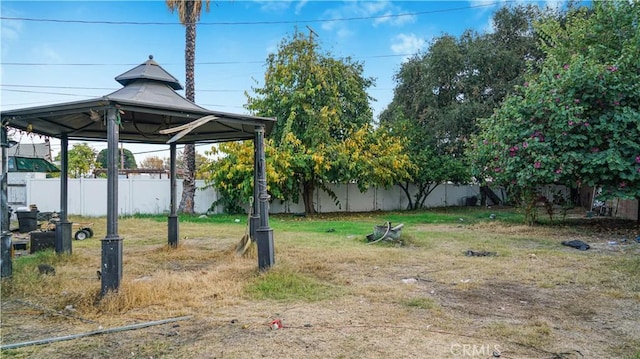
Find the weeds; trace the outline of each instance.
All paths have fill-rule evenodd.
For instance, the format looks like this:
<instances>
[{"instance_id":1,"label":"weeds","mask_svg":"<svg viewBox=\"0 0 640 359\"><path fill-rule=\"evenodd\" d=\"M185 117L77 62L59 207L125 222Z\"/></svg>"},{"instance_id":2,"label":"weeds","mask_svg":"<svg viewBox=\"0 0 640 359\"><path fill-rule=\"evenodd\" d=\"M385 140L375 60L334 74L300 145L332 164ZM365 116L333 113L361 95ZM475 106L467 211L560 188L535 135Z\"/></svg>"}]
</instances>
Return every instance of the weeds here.
<instances>
[{"instance_id":1,"label":"weeds","mask_svg":"<svg viewBox=\"0 0 640 359\"><path fill-rule=\"evenodd\" d=\"M430 298L409 298L411 299L406 299L400 302L403 305L411 308L415 308L427 310L433 310L439 308L438 304L434 300Z\"/></svg>"},{"instance_id":2,"label":"weeds","mask_svg":"<svg viewBox=\"0 0 640 359\"><path fill-rule=\"evenodd\" d=\"M337 295L340 291L307 275L290 270L278 268L265 273L261 273L252 283L247 286L246 291L249 296L253 299L262 300L266 299L286 301L320 301L331 297Z\"/></svg>"}]
</instances>

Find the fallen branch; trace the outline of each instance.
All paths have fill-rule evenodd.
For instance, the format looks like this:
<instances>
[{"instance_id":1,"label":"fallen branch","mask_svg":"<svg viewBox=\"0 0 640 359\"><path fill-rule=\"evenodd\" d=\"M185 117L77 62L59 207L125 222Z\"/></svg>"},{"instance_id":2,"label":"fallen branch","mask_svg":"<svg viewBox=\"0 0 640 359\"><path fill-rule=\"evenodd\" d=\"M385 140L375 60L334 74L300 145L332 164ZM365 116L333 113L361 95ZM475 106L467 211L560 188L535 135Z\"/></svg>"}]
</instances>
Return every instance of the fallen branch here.
<instances>
[{"instance_id":1,"label":"fallen branch","mask_svg":"<svg viewBox=\"0 0 640 359\"><path fill-rule=\"evenodd\" d=\"M14 349L27 346L47 344L55 342L70 340L90 336L101 334L105 334L123 331L139 329L179 321L190 319L191 316L180 317L136 324L131 325L100 330L93 331L85 333L43 339L25 342L4 345L0 346L0 350Z\"/></svg>"}]
</instances>

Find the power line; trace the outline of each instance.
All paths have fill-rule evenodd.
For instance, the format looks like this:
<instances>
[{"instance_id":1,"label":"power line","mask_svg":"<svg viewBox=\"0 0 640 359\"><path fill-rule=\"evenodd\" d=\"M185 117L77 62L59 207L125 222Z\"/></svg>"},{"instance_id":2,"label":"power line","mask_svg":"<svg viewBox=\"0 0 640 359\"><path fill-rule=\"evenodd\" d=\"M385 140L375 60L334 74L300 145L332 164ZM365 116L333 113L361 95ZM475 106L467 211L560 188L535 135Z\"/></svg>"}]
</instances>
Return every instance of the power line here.
<instances>
[{"instance_id":1,"label":"power line","mask_svg":"<svg viewBox=\"0 0 640 359\"><path fill-rule=\"evenodd\" d=\"M29 85L7 84L0 84L0 87L6 87L29 88L57 89L97 90L103 90L114 91L120 88L108 87L89 87L67 86L59 86L37 85ZM197 92L242 92L245 90L235 89L198 89ZM5 91L18 91L11 89L5 89Z\"/></svg>"},{"instance_id":2,"label":"power line","mask_svg":"<svg viewBox=\"0 0 640 359\"><path fill-rule=\"evenodd\" d=\"M309 23L340 22L364 20L387 19L410 16L419 16L433 14L459 11L485 7L491 7L502 2L492 2L453 8L404 13L353 17L326 19L318 19L259 21L218 22L198 22L197 25L208 26L212 25L225 26L250 25L265 25L286 24ZM182 22L152 22L130 21L83 20L57 19L32 18L22 17L12 17L0 16L0 20L13 20L37 22L69 23L84 24L123 25L136 25L183 26Z\"/></svg>"},{"instance_id":3,"label":"power line","mask_svg":"<svg viewBox=\"0 0 640 359\"><path fill-rule=\"evenodd\" d=\"M9 89L2 89L2 91L14 92L27 93L47 94L56 95L71 96L92 97L96 97L87 95L79 94L62 93L56 92L36 91L25 90Z\"/></svg>"},{"instance_id":4,"label":"power line","mask_svg":"<svg viewBox=\"0 0 640 359\"><path fill-rule=\"evenodd\" d=\"M0 86L5 87L31 88L43 88L66 89L70 89L93 90L117 90L117 88L97 87L86 87L64 86L58 86L36 85L29 85L9 84L0 84Z\"/></svg>"},{"instance_id":5,"label":"power line","mask_svg":"<svg viewBox=\"0 0 640 359\"><path fill-rule=\"evenodd\" d=\"M46 104L52 102L51 100L47 101L42 101L30 102L16 103L6 104L2 103L2 106L20 106L31 105L42 104Z\"/></svg>"},{"instance_id":6,"label":"power line","mask_svg":"<svg viewBox=\"0 0 640 359\"><path fill-rule=\"evenodd\" d=\"M136 66L141 65L138 63L132 63L128 64L122 63L36 63L14 62L0 62L0 65L5 66ZM195 65L228 65L251 64L261 64L266 61L251 60L253 61L228 61L206 62L196 62ZM382 55L376 55L353 57L351 58L358 60L358 59L402 57L410 56L414 54L384 54ZM184 65L180 63L164 63L163 66L171 66Z\"/></svg>"},{"instance_id":7,"label":"power line","mask_svg":"<svg viewBox=\"0 0 640 359\"><path fill-rule=\"evenodd\" d=\"M44 91L21 90L11 89L1 89L0 91L27 93L40 94L57 95L77 97L81 97L94 98L99 96L93 96L82 94L65 93ZM244 109L244 106L236 105L209 104L200 104L201 106L220 107L235 108ZM52 101L40 101L38 102L33 102L14 104L8 104L2 103L2 106L13 106L34 104L43 103L48 103ZM61 86L59 87L51 86L51 88L71 88ZM81 87L73 87L73 89L86 89ZM206 90L196 90L196 92L203 92L208 91ZM239 92L245 92L242 90L233 90ZM24 85L21 87L29 87L31 86ZM39 86L47 88L49 86ZM218 90L207 90L209 91L216 91ZM95 89L93 88L85 88L88 89ZM7 86L6 84L1 86ZM35 87L40 87L38 86L32 86Z\"/></svg>"},{"instance_id":8,"label":"power line","mask_svg":"<svg viewBox=\"0 0 640 359\"><path fill-rule=\"evenodd\" d=\"M32 88L45 88L68 89L91 90L118 90L115 88L103 88L81 87L59 86L17 85L6 85L2 84L0 87L4 87L7 86L11 87ZM7 89L0 89L0 91L41 94L59 95L70 96L93 97L97 96L93 96L84 94L64 93L58 92L41 91L29 90ZM246 90L224 90L202 89L203 90L196 89L196 92L225 92L229 93L236 92L243 92ZM385 88L372 88L371 90L379 91L384 90L390 90ZM223 105L208 105L211 106L225 106Z\"/></svg>"},{"instance_id":9,"label":"power line","mask_svg":"<svg viewBox=\"0 0 640 359\"><path fill-rule=\"evenodd\" d=\"M0 65L9 66L136 66L141 65L138 63L34 63L12 62L2 62ZM245 64L260 63L264 63L264 61L223 61L219 62L199 62L195 65L228 65ZM163 66L168 66L183 65L178 63L164 63Z\"/></svg>"}]
</instances>

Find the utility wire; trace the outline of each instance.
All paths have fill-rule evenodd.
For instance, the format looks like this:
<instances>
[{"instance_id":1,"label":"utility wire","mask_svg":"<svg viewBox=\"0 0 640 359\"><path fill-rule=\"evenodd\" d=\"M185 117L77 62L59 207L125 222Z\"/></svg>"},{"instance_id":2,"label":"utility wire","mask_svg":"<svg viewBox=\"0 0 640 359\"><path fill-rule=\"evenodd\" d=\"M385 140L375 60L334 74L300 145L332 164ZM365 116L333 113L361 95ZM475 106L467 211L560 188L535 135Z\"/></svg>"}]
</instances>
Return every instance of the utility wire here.
<instances>
[{"instance_id":1,"label":"utility wire","mask_svg":"<svg viewBox=\"0 0 640 359\"><path fill-rule=\"evenodd\" d=\"M11 62L2 62L0 65L11 66L137 66L141 64L139 63L74 63L33 63ZM227 61L225 62L198 62L194 64L199 65L228 65L243 64L260 63L264 63L264 61ZM179 65L183 65L178 63L164 63L163 66Z\"/></svg>"},{"instance_id":2,"label":"utility wire","mask_svg":"<svg viewBox=\"0 0 640 359\"><path fill-rule=\"evenodd\" d=\"M93 90L111 90L109 91L117 90L117 88L97 87L86 87L64 86L57 86L35 85L31 85L11 84L0 84L0 86L5 87L31 88L45 88L66 89L70 89Z\"/></svg>"},{"instance_id":3,"label":"utility wire","mask_svg":"<svg viewBox=\"0 0 640 359\"><path fill-rule=\"evenodd\" d=\"M141 65L138 63L111 63L113 64L105 63L36 63L14 62L0 62L0 65L5 66L136 66ZM266 61L251 60L253 61L228 61L206 62L196 62L195 65L227 65L250 64L262 64ZM353 57L352 58L357 60L357 59L403 57L415 55L413 54L384 54L382 55L377 55ZM180 63L164 63L163 66L171 66L184 65Z\"/></svg>"},{"instance_id":4,"label":"utility wire","mask_svg":"<svg viewBox=\"0 0 640 359\"><path fill-rule=\"evenodd\" d=\"M11 89L2 88L0 91L13 92L25 93L44 94L54 95L69 96L75 96L80 97L93 98L100 97L100 95L91 95L71 93L54 92L44 91L27 90ZM34 88L51 88L70 89L91 90L95 90L99 88L68 87L60 86L35 86L23 85L19 87ZM224 92L229 93L236 92L243 92L246 90L196 90L196 92ZM207 106L221 107L225 106L230 107L235 107L242 108L239 106L232 106L212 104L201 104ZM373 88L372 91L389 91L392 89L384 88ZM1 86L13 86L11 85L0 85ZM116 89L107 89L110 90L118 90Z\"/></svg>"},{"instance_id":5,"label":"utility wire","mask_svg":"<svg viewBox=\"0 0 640 359\"><path fill-rule=\"evenodd\" d=\"M285 24L308 23L339 22L365 20L386 19L410 16L419 16L433 14L459 11L485 7L491 7L502 2L492 2L453 8L414 12L395 14L375 15L369 16L351 17L327 19L318 19L312 20L308 19L298 20L251 21L225 22L197 22L197 25L201 25L205 26L212 25L228 26L245 25L264 25ZM56 19L31 18L23 17L12 17L0 16L0 20L13 20L39 22L68 23L85 24L122 25L149 25L174 26L176 25L183 26L184 24L180 22L151 22L129 21L84 20Z\"/></svg>"},{"instance_id":6,"label":"utility wire","mask_svg":"<svg viewBox=\"0 0 640 359\"><path fill-rule=\"evenodd\" d=\"M57 89L67 89L90 90L102 90L115 91L121 88L107 87L89 87L67 86L58 86L36 85L29 85L7 84L0 84L0 87L6 87L29 88ZM225 89L199 89L198 92L242 92L245 90ZM3 89L6 91L18 91L11 89Z\"/></svg>"},{"instance_id":7,"label":"utility wire","mask_svg":"<svg viewBox=\"0 0 640 359\"><path fill-rule=\"evenodd\" d=\"M90 97L95 97L97 96L93 96L81 94L76 94L64 93L56 92L36 91L25 90L11 89L2 89L2 91L14 92L27 93L49 94L53 95L74 96L78 96L92 98Z\"/></svg>"}]
</instances>

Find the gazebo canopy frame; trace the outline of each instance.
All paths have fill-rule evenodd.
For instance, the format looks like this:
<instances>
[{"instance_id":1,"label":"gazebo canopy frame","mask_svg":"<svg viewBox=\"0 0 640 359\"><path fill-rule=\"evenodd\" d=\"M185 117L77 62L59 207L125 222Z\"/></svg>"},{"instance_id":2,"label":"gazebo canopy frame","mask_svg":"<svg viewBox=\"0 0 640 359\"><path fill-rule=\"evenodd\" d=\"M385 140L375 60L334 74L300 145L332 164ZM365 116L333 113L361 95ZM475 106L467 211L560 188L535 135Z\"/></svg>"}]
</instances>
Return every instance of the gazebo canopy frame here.
<instances>
[{"instance_id":1,"label":"gazebo canopy frame","mask_svg":"<svg viewBox=\"0 0 640 359\"><path fill-rule=\"evenodd\" d=\"M201 107L179 95L176 90L183 89L179 82L150 57L148 61L114 78L125 87L103 97L88 100L6 111L1 113L3 166L2 171L2 213L8 213L6 168L7 129L12 128L31 133L57 138L61 141L61 169L60 222L56 230L56 253L71 253L71 224L68 220L67 206L68 198L68 140L91 141L108 141L107 192L107 233L102 242L102 295L118 289L122 276L122 239L118 233L117 199L118 195L118 143L168 144L170 148L170 188L171 194L170 213L168 217L168 244L173 247L178 246L178 217L176 211L176 144L215 143L240 140L254 140L254 199L250 223L252 238L258 245L258 264L261 271L274 265L273 232L269 226L264 147L264 137L269 134L275 122L274 118L269 118L213 111ZM1 225L2 250L1 257L2 277L11 277L11 235L7 216L2 216Z\"/></svg>"}]
</instances>

